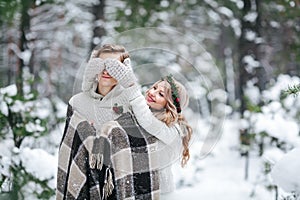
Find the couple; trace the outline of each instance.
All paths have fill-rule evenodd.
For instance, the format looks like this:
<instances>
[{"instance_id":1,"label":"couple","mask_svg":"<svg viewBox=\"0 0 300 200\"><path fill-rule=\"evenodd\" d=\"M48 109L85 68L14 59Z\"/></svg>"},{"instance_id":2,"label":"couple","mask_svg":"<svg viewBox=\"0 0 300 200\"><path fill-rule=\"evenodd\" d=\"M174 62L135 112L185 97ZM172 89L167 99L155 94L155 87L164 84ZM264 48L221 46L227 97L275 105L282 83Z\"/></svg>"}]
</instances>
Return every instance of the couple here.
<instances>
[{"instance_id":1,"label":"couple","mask_svg":"<svg viewBox=\"0 0 300 200\"><path fill-rule=\"evenodd\" d=\"M189 146L192 130L182 114L182 109L188 105L187 89L170 75L154 83L146 92L145 98L142 94L131 67L129 55L123 46L106 44L99 49L93 51L84 73L82 88L83 92L75 95L69 100L66 124L59 151L59 162L57 178L57 186L56 199L167 199L174 189L171 165L175 159L181 157L182 167L186 164L189 158Z\"/></svg>"}]
</instances>

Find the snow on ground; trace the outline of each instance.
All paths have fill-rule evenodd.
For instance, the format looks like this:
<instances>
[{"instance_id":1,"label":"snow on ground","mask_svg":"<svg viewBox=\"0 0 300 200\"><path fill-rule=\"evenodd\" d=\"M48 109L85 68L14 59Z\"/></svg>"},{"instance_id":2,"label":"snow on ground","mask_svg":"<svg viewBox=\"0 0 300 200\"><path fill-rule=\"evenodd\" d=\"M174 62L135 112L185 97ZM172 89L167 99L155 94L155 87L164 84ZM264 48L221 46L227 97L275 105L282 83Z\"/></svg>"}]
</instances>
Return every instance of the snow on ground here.
<instances>
[{"instance_id":1,"label":"snow on ground","mask_svg":"<svg viewBox=\"0 0 300 200\"><path fill-rule=\"evenodd\" d=\"M174 172L175 180L179 180L180 176L197 177L198 181L197 183L190 187L178 188L174 194L174 199L182 199L197 200L201 199L216 200L246 200L250 199L261 200L267 200L274 199L274 195L262 186L255 186L255 182L260 181L261 167L261 159L253 156L250 160L249 178L246 182L244 178L245 174L245 159L240 156L236 148L238 147L238 135L239 125L238 121L232 120L225 120L224 125L224 131L222 136L210 155L202 160L198 161L202 167L198 174L188 174L193 173L192 166L188 166L184 169L178 167L174 167ZM191 153L197 153L192 150L198 148L191 146Z\"/></svg>"}]
</instances>

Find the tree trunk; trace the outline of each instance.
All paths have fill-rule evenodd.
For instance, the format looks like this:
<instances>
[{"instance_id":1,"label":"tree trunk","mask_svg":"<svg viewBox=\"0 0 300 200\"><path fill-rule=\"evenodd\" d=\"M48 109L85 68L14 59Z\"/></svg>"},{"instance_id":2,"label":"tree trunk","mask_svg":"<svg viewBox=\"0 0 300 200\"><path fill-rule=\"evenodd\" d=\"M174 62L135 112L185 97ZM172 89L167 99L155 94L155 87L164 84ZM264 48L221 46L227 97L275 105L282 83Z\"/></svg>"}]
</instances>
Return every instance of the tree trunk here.
<instances>
[{"instance_id":1,"label":"tree trunk","mask_svg":"<svg viewBox=\"0 0 300 200\"><path fill-rule=\"evenodd\" d=\"M266 82L265 71L259 62L259 66L254 67L249 66L244 60L245 56L250 56L256 61L260 61L259 52L259 45L260 45L256 39L260 37L260 13L259 15L260 9L260 4L259 0L243 0L244 4L244 7L242 11L241 22L241 35L239 41L239 53L240 51L239 58L239 98L241 103L240 108L240 112L242 116L246 108L246 102L244 90L248 81L255 77L257 78L256 84L261 90L264 89L265 83ZM255 21L251 22L244 17L249 13L252 12L257 12L257 17ZM252 40L248 39L246 34L250 32L255 33L256 37ZM253 70L249 70L250 68ZM248 66L248 70L247 69Z\"/></svg>"},{"instance_id":2,"label":"tree trunk","mask_svg":"<svg viewBox=\"0 0 300 200\"><path fill-rule=\"evenodd\" d=\"M246 85L248 79L249 81L249 75L247 71L246 72L246 67L243 61L243 59L248 53L249 45L246 39L245 38L245 34L246 30L249 26L249 23L245 21L243 17L245 16L248 11L250 11L251 7L251 0L243 0L244 4L243 12L241 22L241 35L239 41L239 53L240 51L239 58L239 90L240 108L240 112L242 116L243 114L246 109L246 103L244 97L244 88Z\"/></svg>"},{"instance_id":3,"label":"tree trunk","mask_svg":"<svg viewBox=\"0 0 300 200\"><path fill-rule=\"evenodd\" d=\"M28 48L28 42L26 36L26 35L30 30L30 17L28 12L34 3L33 0L22 0L21 20L20 27L21 36L19 42L20 55L18 55L19 62L18 63L19 65L17 71L16 82L18 93L19 95L23 95L23 69L26 65L30 67L30 71L33 71L33 66L30 66L30 64L29 60L25 60L24 54L23 53L30 48Z\"/></svg>"},{"instance_id":4,"label":"tree trunk","mask_svg":"<svg viewBox=\"0 0 300 200\"><path fill-rule=\"evenodd\" d=\"M245 97L245 92L244 90L246 86L248 81L256 77L256 83L260 90L264 89L265 85L265 71L261 65L260 58L259 49L260 45L258 40L256 40L260 38L260 26L261 28L260 19L260 0L243 0L244 4L244 7L242 11L241 22L242 27L241 28L241 35L239 41L239 93L239 98L241 103L240 108L240 113L243 119L244 112L247 108L247 100ZM249 170L250 161L249 158L249 152L247 151L245 167L245 178L247 181ZM257 16L255 20L247 19L247 15L251 12L257 13ZM245 58L247 56L251 57L255 61L256 67L254 64L250 64L255 62L251 61L246 61ZM250 33L255 33L255 37L251 39L246 35ZM247 129L244 134L249 134Z\"/></svg>"},{"instance_id":5,"label":"tree trunk","mask_svg":"<svg viewBox=\"0 0 300 200\"><path fill-rule=\"evenodd\" d=\"M93 35L91 43L91 50L92 50L98 45L102 43L101 39L106 33L104 28L103 25L105 21L104 13L105 1L106 0L99 0L98 4L94 5L93 9L92 7L92 12L94 16L94 24Z\"/></svg>"},{"instance_id":6,"label":"tree trunk","mask_svg":"<svg viewBox=\"0 0 300 200\"><path fill-rule=\"evenodd\" d=\"M267 71L264 66L262 66L261 62L263 58L261 57L264 55L263 52L261 44L258 42L256 42L254 52L255 56L260 63L260 65L257 69L256 71L256 75L258 79L258 83L257 84L260 90L261 91L265 89L266 83L270 78L268 75ZM261 3L263 1L259 0L255 0L257 17L255 23L254 30L257 35L258 38L261 38L261 29L262 31L261 16L262 11L261 8L262 8Z\"/></svg>"}]
</instances>

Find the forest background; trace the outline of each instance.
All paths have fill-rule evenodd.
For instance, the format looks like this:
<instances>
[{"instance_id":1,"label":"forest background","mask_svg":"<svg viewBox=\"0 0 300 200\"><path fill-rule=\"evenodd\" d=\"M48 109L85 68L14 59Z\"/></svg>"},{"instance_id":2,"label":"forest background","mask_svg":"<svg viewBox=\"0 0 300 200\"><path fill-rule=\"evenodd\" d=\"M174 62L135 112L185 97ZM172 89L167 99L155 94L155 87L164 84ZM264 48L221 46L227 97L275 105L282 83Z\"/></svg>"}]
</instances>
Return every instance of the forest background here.
<instances>
[{"instance_id":1,"label":"forest background","mask_svg":"<svg viewBox=\"0 0 300 200\"><path fill-rule=\"evenodd\" d=\"M70 97L79 91L84 67L91 50L101 44L111 42L124 45L131 54L134 69L141 84L146 85L171 72L187 86L190 92L191 100L187 115L195 129L195 134L202 145L197 155L193 157L193 173L199 173L202 167L197 164L211 153L222 135L223 124L229 119L237 120L240 125L236 130L238 142L234 147L241 159L245 160L244 175L245 182L249 179L249 161L252 156L262 158L268 150L278 151L285 153L299 146L299 108L298 97L287 96L283 91L299 84L300 62L300 0L225 0L177 0L173 1L163 0L148 1L144 0L119 1L115 0L0 0L0 84L1 88L0 97L0 131L1 144L0 163L0 197L49 199L54 197L55 189L55 169L45 167L43 173L28 165L28 158L43 157L43 161L36 159L39 164L50 165L57 162L56 158L66 112L66 105ZM276 199L280 195L277 186L270 180L264 180L258 184L266 188ZM272 164L268 160L263 162L263 177L268 177ZM184 177L178 179L177 188L193 184ZM281 132L265 128L275 125L282 126ZM293 136L283 135L288 125Z\"/></svg>"}]
</instances>

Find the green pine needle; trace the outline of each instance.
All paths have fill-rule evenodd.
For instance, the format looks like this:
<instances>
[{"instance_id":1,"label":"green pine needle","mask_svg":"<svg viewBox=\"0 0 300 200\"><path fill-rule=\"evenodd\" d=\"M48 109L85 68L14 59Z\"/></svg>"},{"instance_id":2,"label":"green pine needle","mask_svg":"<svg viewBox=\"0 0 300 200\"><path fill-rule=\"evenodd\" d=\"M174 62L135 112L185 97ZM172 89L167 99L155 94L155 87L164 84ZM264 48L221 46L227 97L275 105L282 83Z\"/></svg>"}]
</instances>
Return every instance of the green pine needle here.
<instances>
[{"instance_id":1,"label":"green pine needle","mask_svg":"<svg viewBox=\"0 0 300 200\"><path fill-rule=\"evenodd\" d=\"M285 93L288 95L293 95L297 96L299 94L300 90L300 84L296 84L298 85L289 86L287 90L285 90Z\"/></svg>"}]
</instances>

